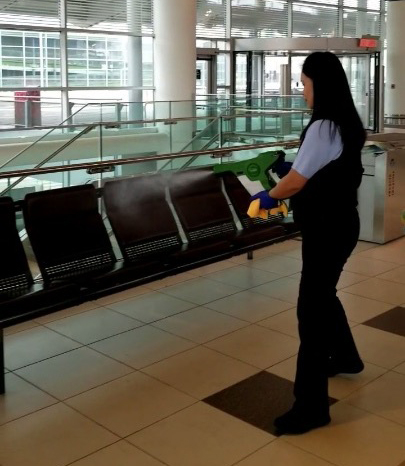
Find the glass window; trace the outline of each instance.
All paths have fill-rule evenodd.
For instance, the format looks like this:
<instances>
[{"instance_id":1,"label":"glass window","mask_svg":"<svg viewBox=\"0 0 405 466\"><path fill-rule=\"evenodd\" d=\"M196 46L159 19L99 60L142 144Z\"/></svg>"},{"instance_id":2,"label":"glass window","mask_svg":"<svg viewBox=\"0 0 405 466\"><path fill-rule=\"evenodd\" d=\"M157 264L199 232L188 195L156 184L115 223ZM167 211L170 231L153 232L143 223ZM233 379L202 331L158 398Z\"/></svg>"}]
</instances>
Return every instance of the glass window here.
<instances>
[{"instance_id":1,"label":"glass window","mask_svg":"<svg viewBox=\"0 0 405 466\"><path fill-rule=\"evenodd\" d=\"M60 49L56 49L48 48L47 51L47 57L50 58L60 58Z\"/></svg>"},{"instance_id":2,"label":"glass window","mask_svg":"<svg viewBox=\"0 0 405 466\"><path fill-rule=\"evenodd\" d=\"M226 86L230 84L229 81L228 71L229 67L228 64L230 59L229 54L219 54L217 57L217 86Z\"/></svg>"},{"instance_id":3,"label":"glass window","mask_svg":"<svg viewBox=\"0 0 405 466\"><path fill-rule=\"evenodd\" d=\"M40 60L38 59L26 59L25 62L25 67L28 68L40 68L41 64Z\"/></svg>"},{"instance_id":4,"label":"glass window","mask_svg":"<svg viewBox=\"0 0 405 466\"><path fill-rule=\"evenodd\" d=\"M48 85L48 67L53 76L52 86L60 86L60 67L59 60L48 60L48 58L59 58L60 54L59 48L48 48L48 37L53 40L52 45L59 45L59 34L33 31L18 31L0 30L1 41L2 45L1 50L2 55L1 60L4 73L1 73L2 85L11 87L38 86L44 87Z\"/></svg>"},{"instance_id":5,"label":"glass window","mask_svg":"<svg viewBox=\"0 0 405 466\"><path fill-rule=\"evenodd\" d=\"M25 56L28 57L40 57L40 50L39 48L35 48L27 47L29 48L25 48Z\"/></svg>"},{"instance_id":6,"label":"glass window","mask_svg":"<svg viewBox=\"0 0 405 466\"><path fill-rule=\"evenodd\" d=\"M106 71L94 71L90 70L89 73L89 82L90 86L106 86Z\"/></svg>"},{"instance_id":7,"label":"glass window","mask_svg":"<svg viewBox=\"0 0 405 466\"><path fill-rule=\"evenodd\" d=\"M85 39L68 39L68 49L87 49L87 43Z\"/></svg>"},{"instance_id":8,"label":"glass window","mask_svg":"<svg viewBox=\"0 0 405 466\"><path fill-rule=\"evenodd\" d=\"M92 69L105 69L106 67L106 63L105 61L95 60L90 60L89 63L89 68Z\"/></svg>"},{"instance_id":9,"label":"glass window","mask_svg":"<svg viewBox=\"0 0 405 466\"><path fill-rule=\"evenodd\" d=\"M9 35L5 32L2 33L1 41L3 46L22 46L23 44L23 38L22 36L20 37Z\"/></svg>"},{"instance_id":10,"label":"glass window","mask_svg":"<svg viewBox=\"0 0 405 466\"><path fill-rule=\"evenodd\" d=\"M375 12L370 12L354 10L345 9L343 13L343 33L344 37L360 37L367 34L374 35L380 35L381 29L380 14Z\"/></svg>"},{"instance_id":11,"label":"glass window","mask_svg":"<svg viewBox=\"0 0 405 466\"><path fill-rule=\"evenodd\" d=\"M59 48L60 46L60 40L55 38L47 38L47 45L48 49L52 47L55 48Z\"/></svg>"},{"instance_id":12,"label":"glass window","mask_svg":"<svg viewBox=\"0 0 405 466\"><path fill-rule=\"evenodd\" d=\"M18 70L3 69L2 72L2 86L7 87L12 87L17 86L21 87L24 86L24 74L22 69Z\"/></svg>"},{"instance_id":13,"label":"glass window","mask_svg":"<svg viewBox=\"0 0 405 466\"><path fill-rule=\"evenodd\" d=\"M40 45L39 41L39 37L25 37L25 46L28 47L39 47Z\"/></svg>"},{"instance_id":14,"label":"glass window","mask_svg":"<svg viewBox=\"0 0 405 466\"><path fill-rule=\"evenodd\" d=\"M301 3L293 3L293 37L331 37L338 36L338 8L320 6Z\"/></svg>"},{"instance_id":15,"label":"glass window","mask_svg":"<svg viewBox=\"0 0 405 466\"><path fill-rule=\"evenodd\" d=\"M5 57L23 57L23 48L21 47L4 47L3 45L2 50L2 56Z\"/></svg>"}]
</instances>

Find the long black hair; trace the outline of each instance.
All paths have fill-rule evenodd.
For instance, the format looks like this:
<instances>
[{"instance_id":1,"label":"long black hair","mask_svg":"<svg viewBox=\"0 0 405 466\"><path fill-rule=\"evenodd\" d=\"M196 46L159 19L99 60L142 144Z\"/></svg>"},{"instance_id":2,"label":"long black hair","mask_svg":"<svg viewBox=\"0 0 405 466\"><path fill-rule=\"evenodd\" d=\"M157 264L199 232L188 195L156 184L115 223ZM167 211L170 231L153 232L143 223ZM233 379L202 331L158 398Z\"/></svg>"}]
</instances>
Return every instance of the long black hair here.
<instances>
[{"instance_id":1,"label":"long black hair","mask_svg":"<svg viewBox=\"0 0 405 466\"><path fill-rule=\"evenodd\" d=\"M362 148L366 138L366 134L362 123L358 113L355 107L346 75L341 63L337 56L330 52L314 52L307 57L303 65L302 72L313 81L314 100L313 101L313 112L312 117L308 125L303 132L301 138L303 140L308 128L314 121L323 119L332 121L336 125L335 130L337 129L340 133L344 147L351 147L358 150Z\"/></svg>"}]
</instances>

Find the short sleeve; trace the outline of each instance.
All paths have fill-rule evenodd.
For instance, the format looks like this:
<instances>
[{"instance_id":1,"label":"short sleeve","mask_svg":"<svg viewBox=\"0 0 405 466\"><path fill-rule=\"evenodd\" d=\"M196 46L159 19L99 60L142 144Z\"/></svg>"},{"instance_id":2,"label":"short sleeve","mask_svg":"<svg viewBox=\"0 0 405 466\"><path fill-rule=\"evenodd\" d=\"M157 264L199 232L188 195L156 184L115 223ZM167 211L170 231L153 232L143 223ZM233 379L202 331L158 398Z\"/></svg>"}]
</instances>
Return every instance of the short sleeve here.
<instances>
[{"instance_id":1,"label":"short sleeve","mask_svg":"<svg viewBox=\"0 0 405 466\"><path fill-rule=\"evenodd\" d=\"M308 129L292 167L296 171L305 178L309 179L322 168L332 161L338 158L341 154L343 150L343 144L340 134L335 125L328 120L315 120Z\"/></svg>"}]
</instances>

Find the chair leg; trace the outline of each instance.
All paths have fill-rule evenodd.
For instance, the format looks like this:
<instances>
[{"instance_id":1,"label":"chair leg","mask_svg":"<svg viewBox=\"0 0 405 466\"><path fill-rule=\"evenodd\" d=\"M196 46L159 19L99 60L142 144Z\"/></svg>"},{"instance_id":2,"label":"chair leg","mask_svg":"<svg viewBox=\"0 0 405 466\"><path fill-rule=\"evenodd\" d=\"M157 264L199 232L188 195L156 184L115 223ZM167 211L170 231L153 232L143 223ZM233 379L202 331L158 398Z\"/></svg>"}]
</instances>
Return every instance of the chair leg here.
<instances>
[{"instance_id":1,"label":"chair leg","mask_svg":"<svg viewBox=\"0 0 405 466\"><path fill-rule=\"evenodd\" d=\"M248 260L252 260L253 258L253 251L249 251L247 254L247 256Z\"/></svg>"}]
</instances>

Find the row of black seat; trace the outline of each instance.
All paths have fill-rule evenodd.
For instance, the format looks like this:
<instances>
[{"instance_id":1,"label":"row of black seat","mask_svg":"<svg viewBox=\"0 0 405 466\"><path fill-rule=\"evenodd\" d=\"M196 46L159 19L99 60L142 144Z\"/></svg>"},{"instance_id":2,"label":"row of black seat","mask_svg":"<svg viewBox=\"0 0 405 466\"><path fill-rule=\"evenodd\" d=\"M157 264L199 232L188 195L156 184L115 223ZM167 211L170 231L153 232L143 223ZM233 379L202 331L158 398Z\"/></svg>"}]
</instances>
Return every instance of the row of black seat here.
<instances>
[{"instance_id":1,"label":"row of black seat","mask_svg":"<svg viewBox=\"0 0 405 466\"><path fill-rule=\"evenodd\" d=\"M0 328L5 327L47 313L131 286L256 249L296 234L294 224L279 217L273 217L268 220L250 219L246 213L249 203L249 195L235 175L229 172L217 177L209 168L185 171L167 176L155 175L119 179L105 183L101 198L123 259L117 259L99 208L100 199L94 185L85 185L27 194L22 204L24 223L42 277L40 282L34 280L16 226L15 206L11 198L0 198L0 238L3 256L0 267ZM235 222L235 212L239 222L240 229Z\"/></svg>"}]
</instances>

